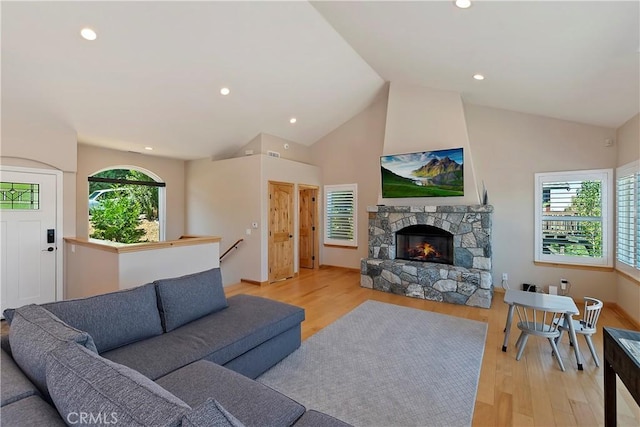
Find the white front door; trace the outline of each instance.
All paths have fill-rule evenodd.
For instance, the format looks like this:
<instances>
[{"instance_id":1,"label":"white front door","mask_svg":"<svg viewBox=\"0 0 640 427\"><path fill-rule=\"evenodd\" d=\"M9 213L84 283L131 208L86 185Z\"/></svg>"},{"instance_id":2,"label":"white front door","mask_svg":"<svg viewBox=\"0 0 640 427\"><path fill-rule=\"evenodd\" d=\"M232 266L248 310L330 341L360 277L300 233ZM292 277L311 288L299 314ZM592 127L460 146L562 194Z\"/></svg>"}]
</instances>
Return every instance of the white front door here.
<instances>
[{"instance_id":1,"label":"white front door","mask_svg":"<svg viewBox=\"0 0 640 427\"><path fill-rule=\"evenodd\" d=\"M57 246L59 239L57 225L58 180L62 177L53 171L40 173L18 171L4 166L0 171L0 281L1 309L14 308L33 303L40 304L56 300L58 255Z\"/></svg>"}]
</instances>

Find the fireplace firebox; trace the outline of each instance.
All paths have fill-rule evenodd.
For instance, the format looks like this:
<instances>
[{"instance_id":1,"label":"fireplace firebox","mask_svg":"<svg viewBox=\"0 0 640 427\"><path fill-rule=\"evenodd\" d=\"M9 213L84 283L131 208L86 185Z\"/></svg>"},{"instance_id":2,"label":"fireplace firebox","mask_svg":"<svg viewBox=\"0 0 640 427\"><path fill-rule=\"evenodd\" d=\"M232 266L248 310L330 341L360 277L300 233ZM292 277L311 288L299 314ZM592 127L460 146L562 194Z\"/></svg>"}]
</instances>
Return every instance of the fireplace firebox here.
<instances>
[{"instance_id":1,"label":"fireplace firebox","mask_svg":"<svg viewBox=\"0 0 640 427\"><path fill-rule=\"evenodd\" d=\"M453 235L445 230L433 226L421 224L406 227L396 232L396 259L437 263L453 265Z\"/></svg>"}]
</instances>

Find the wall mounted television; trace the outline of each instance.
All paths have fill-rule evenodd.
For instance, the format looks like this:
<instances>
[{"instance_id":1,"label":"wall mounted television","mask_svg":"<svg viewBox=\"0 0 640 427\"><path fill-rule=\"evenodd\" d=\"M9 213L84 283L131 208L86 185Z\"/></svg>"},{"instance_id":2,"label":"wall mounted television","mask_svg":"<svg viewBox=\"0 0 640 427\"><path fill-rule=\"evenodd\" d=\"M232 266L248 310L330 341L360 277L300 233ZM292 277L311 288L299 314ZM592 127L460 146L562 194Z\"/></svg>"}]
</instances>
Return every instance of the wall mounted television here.
<instances>
[{"instance_id":1,"label":"wall mounted television","mask_svg":"<svg viewBox=\"0 0 640 427\"><path fill-rule=\"evenodd\" d=\"M380 160L381 166L382 198L436 197L464 196L463 148L450 149L381 156Z\"/></svg>"}]
</instances>

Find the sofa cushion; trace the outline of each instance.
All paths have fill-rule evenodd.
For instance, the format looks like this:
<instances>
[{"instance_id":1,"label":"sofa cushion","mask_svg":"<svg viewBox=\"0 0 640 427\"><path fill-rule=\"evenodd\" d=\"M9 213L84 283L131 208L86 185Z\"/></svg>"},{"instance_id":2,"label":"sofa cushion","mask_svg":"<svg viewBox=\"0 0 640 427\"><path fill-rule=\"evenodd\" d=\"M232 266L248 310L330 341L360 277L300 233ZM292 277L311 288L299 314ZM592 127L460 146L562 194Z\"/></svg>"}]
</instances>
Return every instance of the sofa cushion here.
<instances>
[{"instance_id":1,"label":"sofa cushion","mask_svg":"<svg viewBox=\"0 0 640 427\"><path fill-rule=\"evenodd\" d=\"M74 413L87 413L96 416L100 415L116 424L131 426L178 426L182 417L190 408L184 402L136 371L110 361L74 343L70 343L54 350L47 355L46 372L47 382L53 402L64 419Z\"/></svg>"},{"instance_id":2,"label":"sofa cushion","mask_svg":"<svg viewBox=\"0 0 640 427\"><path fill-rule=\"evenodd\" d=\"M162 334L163 331L157 306L156 292L154 284L148 284L143 286L106 294L79 299L62 301L42 305L69 325L87 332L93 337L99 353L151 337Z\"/></svg>"},{"instance_id":3,"label":"sofa cushion","mask_svg":"<svg viewBox=\"0 0 640 427\"><path fill-rule=\"evenodd\" d=\"M26 426L30 427L35 426L41 427L42 426L53 427L66 425L54 407L45 402L40 396L30 396L3 407L1 410L1 420L3 426Z\"/></svg>"},{"instance_id":4,"label":"sofa cushion","mask_svg":"<svg viewBox=\"0 0 640 427\"><path fill-rule=\"evenodd\" d=\"M247 426L290 426L305 412L305 408L301 405L288 397L266 386L228 369L208 361L199 361L182 368L157 380L158 384L183 400L192 407L202 404L209 398L213 398L242 423Z\"/></svg>"},{"instance_id":5,"label":"sofa cushion","mask_svg":"<svg viewBox=\"0 0 640 427\"><path fill-rule=\"evenodd\" d=\"M95 352L96 348L91 336L87 333L76 329L66 324L44 308L33 304L16 309L11 327L9 331L9 336L13 359L29 379L35 384L45 397L48 397L45 373L45 363L47 354L62 344L69 342L76 342Z\"/></svg>"},{"instance_id":6,"label":"sofa cushion","mask_svg":"<svg viewBox=\"0 0 640 427\"><path fill-rule=\"evenodd\" d=\"M244 427L244 425L223 408L218 402L213 399L209 398L205 402L184 415L182 421L182 427Z\"/></svg>"},{"instance_id":7,"label":"sofa cushion","mask_svg":"<svg viewBox=\"0 0 640 427\"><path fill-rule=\"evenodd\" d=\"M185 325L171 332L104 353L103 356L115 362L131 367L152 379L156 379L197 360L206 359L219 364L223 364L253 349L259 345L284 332L299 325L304 319L304 310L298 307L260 297L245 295L237 295L228 299L229 308L209 315ZM153 354L154 358L149 358L148 354Z\"/></svg>"},{"instance_id":8,"label":"sofa cushion","mask_svg":"<svg viewBox=\"0 0 640 427\"><path fill-rule=\"evenodd\" d=\"M209 270L179 277L155 281L158 297L158 306L160 311L162 322L165 332L171 331L185 324L227 307L228 305L223 289L221 273L219 267Z\"/></svg>"},{"instance_id":9,"label":"sofa cushion","mask_svg":"<svg viewBox=\"0 0 640 427\"><path fill-rule=\"evenodd\" d=\"M40 394L35 385L31 383L9 355L4 350L0 350L0 364L1 368L0 391L1 397L0 408L6 405L29 396Z\"/></svg>"}]
</instances>

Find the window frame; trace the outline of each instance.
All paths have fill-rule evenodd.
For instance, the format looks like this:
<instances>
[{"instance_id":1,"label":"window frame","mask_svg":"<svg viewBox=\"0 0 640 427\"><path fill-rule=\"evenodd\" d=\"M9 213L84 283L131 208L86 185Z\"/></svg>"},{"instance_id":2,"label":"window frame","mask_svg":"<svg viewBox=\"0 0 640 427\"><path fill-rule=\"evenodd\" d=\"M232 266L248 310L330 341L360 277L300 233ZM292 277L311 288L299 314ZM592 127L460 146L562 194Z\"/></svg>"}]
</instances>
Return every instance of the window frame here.
<instances>
[{"instance_id":1,"label":"window frame","mask_svg":"<svg viewBox=\"0 0 640 427\"><path fill-rule=\"evenodd\" d=\"M340 184L338 185L324 185L324 231L323 235L324 245L335 246L354 247L358 247L358 218L357 209L358 205L357 192L357 184ZM329 236L330 229L329 224L332 216L328 210L330 194L334 192L343 192L346 191L353 191L353 201L352 214L351 216L353 224L353 239L338 239Z\"/></svg>"},{"instance_id":2,"label":"window frame","mask_svg":"<svg viewBox=\"0 0 640 427\"><path fill-rule=\"evenodd\" d=\"M614 204L613 169L595 169L591 170L567 171L535 173L535 180L534 244L534 262L591 267L613 268L614 252L614 223L613 208ZM547 218L543 214L543 184L551 182L566 181L596 181L601 181L601 214L600 218L602 225L602 257L596 257L576 256L566 255L544 254L542 240L542 222Z\"/></svg>"},{"instance_id":3,"label":"window frame","mask_svg":"<svg viewBox=\"0 0 640 427\"><path fill-rule=\"evenodd\" d=\"M640 212L636 210L636 214L631 233L634 237L634 257L635 265L630 265L618 259L618 244L619 238L618 227L620 216L618 193L618 188L620 179L633 175L633 192L631 196L635 198L631 202L636 208L640 207L640 160L635 161L616 168L615 190L616 194L615 200L616 206L616 216L615 220L616 228L616 234L615 245L616 249L615 264L615 269L634 277L638 277L638 272L640 268Z\"/></svg>"}]
</instances>

